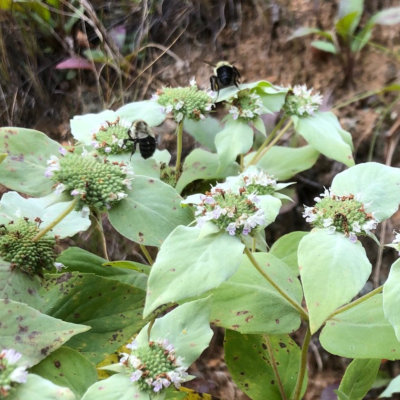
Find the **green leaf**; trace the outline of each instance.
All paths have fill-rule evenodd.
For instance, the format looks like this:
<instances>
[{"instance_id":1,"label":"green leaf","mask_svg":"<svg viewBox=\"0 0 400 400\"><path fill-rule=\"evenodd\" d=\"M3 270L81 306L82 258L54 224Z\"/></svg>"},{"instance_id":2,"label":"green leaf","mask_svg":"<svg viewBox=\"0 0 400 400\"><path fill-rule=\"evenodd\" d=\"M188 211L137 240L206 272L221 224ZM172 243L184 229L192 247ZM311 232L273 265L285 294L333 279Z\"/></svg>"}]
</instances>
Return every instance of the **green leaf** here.
<instances>
[{"instance_id":1,"label":"green leaf","mask_svg":"<svg viewBox=\"0 0 400 400\"><path fill-rule=\"evenodd\" d=\"M61 253L57 260L67 267L65 271L91 273L107 278L119 281L123 283L131 285L145 291L147 283L147 276L149 272L149 267L140 263L124 261L124 262L110 262L96 255L77 247L70 247ZM121 267L125 263L130 263L130 268Z\"/></svg>"},{"instance_id":2,"label":"green leaf","mask_svg":"<svg viewBox=\"0 0 400 400\"><path fill-rule=\"evenodd\" d=\"M253 124L255 128L256 129L265 136L266 136L266 129L265 125L263 121L260 117L257 117L253 122Z\"/></svg>"},{"instance_id":3,"label":"green leaf","mask_svg":"<svg viewBox=\"0 0 400 400\"><path fill-rule=\"evenodd\" d=\"M377 13L372 17L373 21L375 24L388 25L394 25L400 23L400 7L392 7L383 10Z\"/></svg>"},{"instance_id":4,"label":"green leaf","mask_svg":"<svg viewBox=\"0 0 400 400\"><path fill-rule=\"evenodd\" d=\"M108 212L110 222L117 231L129 239L138 243L146 245L159 247L172 230L179 225L188 225L193 219L193 215L190 207L182 208L180 204L182 199L174 188L158 180L142 176L135 176L133 183L133 189L128 192L128 197L121 201Z\"/></svg>"},{"instance_id":5,"label":"green leaf","mask_svg":"<svg viewBox=\"0 0 400 400\"><path fill-rule=\"evenodd\" d=\"M183 165L183 171L176 186L177 193L179 193L190 183L196 180L222 179L228 176L236 175L238 173L239 167L237 163L232 163L222 170L218 171L219 162L217 154L211 153L201 149L195 149L187 156Z\"/></svg>"},{"instance_id":6,"label":"green leaf","mask_svg":"<svg viewBox=\"0 0 400 400\"><path fill-rule=\"evenodd\" d=\"M195 139L203 146L204 146L211 151L214 152L216 151L215 142L215 138L216 134L222 130L222 126L218 119L208 116L202 120L196 121L189 119L184 119L184 131L191 135Z\"/></svg>"},{"instance_id":7,"label":"green leaf","mask_svg":"<svg viewBox=\"0 0 400 400\"><path fill-rule=\"evenodd\" d=\"M400 201L400 168L396 168L373 162L369 162L356 165L336 175L332 182L331 188L334 194L339 195L346 195L351 194L358 195L360 200L364 205L366 210L373 213L375 218L381 221L390 217L397 211Z\"/></svg>"},{"instance_id":8,"label":"green leaf","mask_svg":"<svg viewBox=\"0 0 400 400\"><path fill-rule=\"evenodd\" d=\"M27 274L22 272L15 268L11 268L10 263L5 261L0 258L0 298L4 299L8 299L28 304L35 308L38 308L42 301L39 292L41 286L41 282L39 276L30 276Z\"/></svg>"},{"instance_id":9,"label":"green leaf","mask_svg":"<svg viewBox=\"0 0 400 400\"><path fill-rule=\"evenodd\" d=\"M391 380L391 381L385 390L384 390L379 397L380 398L392 397L394 393L399 393L400 391L400 375L398 375L398 376Z\"/></svg>"},{"instance_id":10,"label":"green leaf","mask_svg":"<svg viewBox=\"0 0 400 400\"><path fill-rule=\"evenodd\" d=\"M8 156L0 165L0 183L13 190L33 196L42 196L51 192L53 183L50 179L45 177L45 171L47 167L47 161L51 155L57 155L60 145L56 142L47 137L44 133L31 129L7 127L8 128L0 128L0 152L6 152Z\"/></svg>"},{"instance_id":11,"label":"green leaf","mask_svg":"<svg viewBox=\"0 0 400 400\"><path fill-rule=\"evenodd\" d=\"M0 334L0 348L12 348L22 354L21 365L32 366L38 363L53 351L60 347L73 336L86 331L91 327L66 322L41 313L25 304L6 299L0 301Z\"/></svg>"},{"instance_id":12,"label":"green leaf","mask_svg":"<svg viewBox=\"0 0 400 400\"><path fill-rule=\"evenodd\" d=\"M345 15L336 22L335 27L337 33L346 41L348 41L355 30L356 29L361 17L362 10L360 11L354 11L349 13Z\"/></svg>"},{"instance_id":13,"label":"green leaf","mask_svg":"<svg viewBox=\"0 0 400 400\"><path fill-rule=\"evenodd\" d=\"M149 400L149 393L140 391L137 385L131 381L129 375L121 374L115 374L109 378L97 382L90 387L82 398L82 400L133 400ZM154 395L152 400L163 400L164 396L163 394L159 395Z\"/></svg>"},{"instance_id":14,"label":"green leaf","mask_svg":"<svg viewBox=\"0 0 400 400\"><path fill-rule=\"evenodd\" d=\"M400 342L400 317L399 313L400 297L400 259L393 263L388 278L383 287L383 303L384 313L389 322L391 323L395 331L396 336Z\"/></svg>"},{"instance_id":15,"label":"green leaf","mask_svg":"<svg viewBox=\"0 0 400 400\"><path fill-rule=\"evenodd\" d=\"M362 15L364 7L364 0L340 0L338 14L338 21L336 24L336 29L341 36L353 34L358 25Z\"/></svg>"},{"instance_id":16,"label":"green leaf","mask_svg":"<svg viewBox=\"0 0 400 400\"><path fill-rule=\"evenodd\" d=\"M141 101L129 103L123 106L116 111L117 116L121 117L121 118L130 122L137 120L144 120L150 126L156 126L161 124L165 119L166 115L161 106L158 102L151 100L145 100Z\"/></svg>"},{"instance_id":17,"label":"green leaf","mask_svg":"<svg viewBox=\"0 0 400 400\"><path fill-rule=\"evenodd\" d=\"M7 153L0 153L0 163L1 163L6 159L7 155Z\"/></svg>"},{"instance_id":18,"label":"green leaf","mask_svg":"<svg viewBox=\"0 0 400 400\"><path fill-rule=\"evenodd\" d=\"M211 320L214 324L243 333L259 333L278 334L287 333L297 330L300 324L300 317L298 313L265 279L253 266L247 257L243 258L238 270L228 281L224 282L213 291ZM300 304L302 299L302 291L300 283L296 277L284 263L272 255L265 253L254 253L254 256L260 265L283 291Z\"/></svg>"},{"instance_id":19,"label":"green leaf","mask_svg":"<svg viewBox=\"0 0 400 400\"><path fill-rule=\"evenodd\" d=\"M238 120L231 120L226 123L225 128L216 135L215 142L220 164L219 173L229 166L233 162L234 162L239 154L245 154L251 149L253 142L253 129L245 122Z\"/></svg>"},{"instance_id":20,"label":"green leaf","mask_svg":"<svg viewBox=\"0 0 400 400\"><path fill-rule=\"evenodd\" d=\"M320 335L320 341L323 347L330 353L344 357L351 358L371 358L395 360L400 359L400 343L397 339L393 327L384 316L382 299L382 295L378 294L353 307L348 310L334 316L332 319L328 320Z\"/></svg>"},{"instance_id":21,"label":"green leaf","mask_svg":"<svg viewBox=\"0 0 400 400\"><path fill-rule=\"evenodd\" d=\"M285 263L291 269L293 273L297 276L299 275L298 257L297 253L299 244L301 240L309 232L298 231L294 231L279 238L272 246L270 250L270 253Z\"/></svg>"},{"instance_id":22,"label":"green leaf","mask_svg":"<svg viewBox=\"0 0 400 400\"><path fill-rule=\"evenodd\" d=\"M225 338L225 359L227 363L229 371L238 387L248 395L253 400L281 400L282 398L278 384L278 379L272 366L274 363L279 375L280 379L286 398L292 398L299 371L301 352L297 345L288 335L282 336L252 335L242 335L236 332L227 330ZM304 378L302 393L307 388L307 377Z\"/></svg>"},{"instance_id":23,"label":"green leaf","mask_svg":"<svg viewBox=\"0 0 400 400\"><path fill-rule=\"evenodd\" d=\"M42 220L40 228L45 228L57 218L70 206L72 202L59 202L59 196L53 193L45 197L37 198L24 198L16 192L8 192L3 195L0 201L0 222L5 224L16 219L18 217L27 217L33 221L38 217ZM72 211L49 232L62 238L72 236L81 231L87 230L91 224L89 216L82 216L82 212Z\"/></svg>"},{"instance_id":24,"label":"green leaf","mask_svg":"<svg viewBox=\"0 0 400 400\"><path fill-rule=\"evenodd\" d=\"M231 236L223 232L199 238L200 228L178 226L167 238L161 247L150 273L144 315L148 314L160 305L200 295L224 282L235 273L240 264L244 246L237 237Z\"/></svg>"},{"instance_id":25,"label":"green leaf","mask_svg":"<svg viewBox=\"0 0 400 400\"><path fill-rule=\"evenodd\" d=\"M360 242L353 243L341 233L331 233L323 229L313 231L304 237L300 242L298 250L298 259L301 278L306 301L309 312L311 333L315 333L334 310L340 306L350 301L364 286L371 272L371 265Z\"/></svg>"},{"instance_id":26,"label":"green leaf","mask_svg":"<svg viewBox=\"0 0 400 400\"><path fill-rule=\"evenodd\" d=\"M334 44L329 42L318 40L314 40L316 41L311 42L311 46L312 46L317 49L322 51L327 52L334 54L337 54L337 50Z\"/></svg>"},{"instance_id":27,"label":"green leaf","mask_svg":"<svg viewBox=\"0 0 400 400\"><path fill-rule=\"evenodd\" d=\"M166 339L174 346L177 356L183 357L182 366L188 367L199 357L205 348L207 348L212 337L213 333L209 325L209 317L210 313L209 298L206 298L186 303L179 306L161 318L156 319L150 333L150 340ZM149 342L147 324L136 338L138 347Z\"/></svg>"},{"instance_id":28,"label":"green leaf","mask_svg":"<svg viewBox=\"0 0 400 400\"><path fill-rule=\"evenodd\" d=\"M373 385L379 369L381 360L377 359L355 359L348 366L338 389L342 393L346 395L349 400L362 400Z\"/></svg>"},{"instance_id":29,"label":"green leaf","mask_svg":"<svg viewBox=\"0 0 400 400\"><path fill-rule=\"evenodd\" d=\"M60 275L49 275L42 289L41 293L46 300L43 311L55 317L71 322L88 324L92 329L88 332L77 336L68 341L69 346L82 352L90 361L97 363L104 359L106 355L111 353L129 341L130 337L140 329L147 322L142 319L142 311L145 292L141 290L114 280L101 277L92 274L72 273L68 272Z\"/></svg>"},{"instance_id":30,"label":"green leaf","mask_svg":"<svg viewBox=\"0 0 400 400\"><path fill-rule=\"evenodd\" d=\"M310 146L305 146L298 148L294 148L278 146L273 146L262 158L256 165L260 167L279 180L286 180L301 172L310 168L316 163L320 153ZM249 162L254 155L254 152L245 157L245 162Z\"/></svg>"},{"instance_id":31,"label":"green leaf","mask_svg":"<svg viewBox=\"0 0 400 400\"><path fill-rule=\"evenodd\" d=\"M349 133L345 134L344 132L337 123L337 118L330 112L324 112L318 111L311 116L300 118L296 116L292 116L296 132L303 136L308 143L321 153L328 157L341 162L348 166L354 165L354 160L352 154L352 146L349 142Z\"/></svg>"},{"instance_id":32,"label":"green leaf","mask_svg":"<svg viewBox=\"0 0 400 400\"><path fill-rule=\"evenodd\" d=\"M63 346L51 354L30 370L35 374L47 379L57 385L70 388L79 399L84 394L88 387L97 381L97 372L95 366L77 351L65 346Z\"/></svg>"},{"instance_id":33,"label":"green leaf","mask_svg":"<svg viewBox=\"0 0 400 400\"><path fill-rule=\"evenodd\" d=\"M332 40L332 35L330 32L321 30L316 28L306 27L301 27L297 29L289 36L290 37L286 40L288 41L301 37L310 35L315 33L326 38L330 40Z\"/></svg>"},{"instance_id":34,"label":"green leaf","mask_svg":"<svg viewBox=\"0 0 400 400\"><path fill-rule=\"evenodd\" d=\"M52 382L34 374L28 374L27 382L23 384L17 386L17 388L11 392L9 396L7 396L7 400L73 400L77 400L74 394L69 388L57 386Z\"/></svg>"}]
</instances>

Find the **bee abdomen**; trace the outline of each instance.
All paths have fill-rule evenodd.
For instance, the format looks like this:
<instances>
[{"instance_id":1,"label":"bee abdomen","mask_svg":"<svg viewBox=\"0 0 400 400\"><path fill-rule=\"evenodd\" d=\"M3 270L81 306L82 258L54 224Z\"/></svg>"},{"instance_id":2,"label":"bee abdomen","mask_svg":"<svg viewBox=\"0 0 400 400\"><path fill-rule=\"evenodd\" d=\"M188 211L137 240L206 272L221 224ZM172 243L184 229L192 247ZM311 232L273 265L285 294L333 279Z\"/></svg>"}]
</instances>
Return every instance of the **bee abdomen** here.
<instances>
[{"instance_id":1,"label":"bee abdomen","mask_svg":"<svg viewBox=\"0 0 400 400\"><path fill-rule=\"evenodd\" d=\"M149 158L150 157L154 154L156 147L156 139L152 136L148 135L147 137L139 139L139 148L141 156L145 159Z\"/></svg>"}]
</instances>

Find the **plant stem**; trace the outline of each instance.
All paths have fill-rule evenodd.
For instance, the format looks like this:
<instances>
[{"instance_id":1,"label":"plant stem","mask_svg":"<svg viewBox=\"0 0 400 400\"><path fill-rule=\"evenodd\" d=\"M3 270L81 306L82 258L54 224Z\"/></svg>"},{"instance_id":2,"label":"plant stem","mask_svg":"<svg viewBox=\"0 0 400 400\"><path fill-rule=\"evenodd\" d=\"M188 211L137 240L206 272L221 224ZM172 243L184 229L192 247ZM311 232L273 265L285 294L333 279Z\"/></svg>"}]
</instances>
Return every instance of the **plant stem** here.
<instances>
[{"instance_id":1,"label":"plant stem","mask_svg":"<svg viewBox=\"0 0 400 400\"><path fill-rule=\"evenodd\" d=\"M298 311L304 320L308 321L309 317L307 312L294 300L281 289L260 266L254 256L249 249L245 246L245 253L253 265L258 271L268 282L272 286L288 303L292 305L292 307Z\"/></svg>"},{"instance_id":2,"label":"plant stem","mask_svg":"<svg viewBox=\"0 0 400 400\"><path fill-rule=\"evenodd\" d=\"M152 265L153 265L154 262L146 247L142 244L140 244L140 246L141 250L149 264Z\"/></svg>"},{"instance_id":3,"label":"plant stem","mask_svg":"<svg viewBox=\"0 0 400 400\"><path fill-rule=\"evenodd\" d=\"M310 343L311 335L310 327L308 325L307 330L304 339L302 348L301 353L300 369L297 380L293 399L296 400L300 400L301 395L301 391L306 370L307 366L307 362L308 348Z\"/></svg>"},{"instance_id":4,"label":"plant stem","mask_svg":"<svg viewBox=\"0 0 400 400\"><path fill-rule=\"evenodd\" d=\"M334 316L350 309L357 305L362 303L377 294L382 292L383 290L383 284L375 289L363 296L350 303L347 304L341 307L336 310L331 314L329 316L327 319L330 319L334 317Z\"/></svg>"},{"instance_id":5,"label":"plant stem","mask_svg":"<svg viewBox=\"0 0 400 400\"><path fill-rule=\"evenodd\" d=\"M248 166L252 165L256 165L260 160L272 146L274 146L282 137L293 123L293 120L290 120L286 125L273 140L271 140L273 135L277 132L282 125L287 119L287 118L283 117L276 126L269 136L265 141L260 147L252 159L249 163Z\"/></svg>"},{"instance_id":6,"label":"plant stem","mask_svg":"<svg viewBox=\"0 0 400 400\"><path fill-rule=\"evenodd\" d=\"M37 241L64 219L68 214L74 210L79 199L76 197L66 209L54 220L51 223L41 230L38 233L33 239L33 241Z\"/></svg>"},{"instance_id":7,"label":"plant stem","mask_svg":"<svg viewBox=\"0 0 400 400\"><path fill-rule=\"evenodd\" d=\"M92 216L94 221L96 225L96 228L100 236L101 240L101 244L102 248L103 256L106 260L109 260L107 249L107 245L102 224L101 215L101 213L97 210L92 210Z\"/></svg>"},{"instance_id":8,"label":"plant stem","mask_svg":"<svg viewBox=\"0 0 400 400\"><path fill-rule=\"evenodd\" d=\"M273 369L274 374L277 381L278 387L281 397L282 400L287 400L287 399L282 383L277 366L277 364L274 356L273 351L270 340L268 335L263 335L269 356L272 369Z\"/></svg>"},{"instance_id":9,"label":"plant stem","mask_svg":"<svg viewBox=\"0 0 400 400\"><path fill-rule=\"evenodd\" d=\"M175 171L175 175L178 176L180 175L181 164L182 148L183 125L183 120L178 123L178 124L176 132L177 132L177 151L176 160Z\"/></svg>"}]
</instances>

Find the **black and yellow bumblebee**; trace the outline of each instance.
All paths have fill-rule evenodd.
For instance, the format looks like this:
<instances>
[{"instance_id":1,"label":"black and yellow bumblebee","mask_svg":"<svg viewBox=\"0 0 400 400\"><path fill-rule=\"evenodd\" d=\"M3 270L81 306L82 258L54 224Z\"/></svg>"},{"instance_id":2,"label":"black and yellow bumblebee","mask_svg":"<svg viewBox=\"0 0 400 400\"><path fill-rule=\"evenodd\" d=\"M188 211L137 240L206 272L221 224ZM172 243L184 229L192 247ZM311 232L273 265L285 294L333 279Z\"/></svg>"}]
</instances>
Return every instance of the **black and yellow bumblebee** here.
<instances>
[{"instance_id":1,"label":"black and yellow bumblebee","mask_svg":"<svg viewBox=\"0 0 400 400\"><path fill-rule=\"evenodd\" d=\"M132 123L131 128L127 131L129 138L124 140L124 144L129 141L133 142L133 149L130 157L135 153L137 145L139 146L139 150L141 155L144 159L151 157L154 153L156 149L156 140L150 128L146 122L142 120L137 120Z\"/></svg>"},{"instance_id":2,"label":"black and yellow bumblebee","mask_svg":"<svg viewBox=\"0 0 400 400\"><path fill-rule=\"evenodd\" d=\"M211 89L218 92L222 89L234 85L239 88L238 84L240 83L240 74L237 68L228 62L222 61L217 63L214 69L214 74L210 78Z\"/></svg>"}]
</instances>

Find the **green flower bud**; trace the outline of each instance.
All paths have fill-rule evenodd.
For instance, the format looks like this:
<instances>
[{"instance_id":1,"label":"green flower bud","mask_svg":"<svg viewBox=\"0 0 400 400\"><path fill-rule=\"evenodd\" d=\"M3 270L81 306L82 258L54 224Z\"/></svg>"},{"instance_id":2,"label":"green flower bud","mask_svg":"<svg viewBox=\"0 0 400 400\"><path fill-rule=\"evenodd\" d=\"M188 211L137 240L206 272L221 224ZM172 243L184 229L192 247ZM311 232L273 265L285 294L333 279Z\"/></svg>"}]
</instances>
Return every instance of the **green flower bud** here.
<instances>
[{"instance_id":1,"label":"green flower bud","mask_svg":"<svg viewBox=\"0 0 400 400\"><path fill-rule=\"evenodd\" d=\"M110 162L106 159L102 159L96 155L85 153L81 155L74 153L67 153L64 157L58 158L54 156L48 161L48 168L45 175L51 178L56 184L56 192L61 193L65 191L73 197L78 196L77 210L82 209L84 205L100 210L109 209L116 203L127 196L126 190L130 188L131 178L128 176L133 174L124 163Z\"/></svg>"},{"instance_id":2,"label":"green flower bud","mask_svg":"<svg viewBox=\"0 0 400 400\"><path fill-rule=\"evenodd\" d=\"M262 114L264 109L262 101L260 96L255 93L253 93L248 89L242 90L236 93L236 95L228 101L228 110L234 120L241 119L246 121L250 121L255 119Z\"/></svg>"},{"instance_id":3,"label":"green flower bud","mask_svg":"<svg viewBox=\"0 0 400 400\"><path fill-rule=\"evenodd\" d=\"M53 268L56 255L55 249L56 239L48 233L36 241L33 240L40 230L36 222L32 222L27 218L22 218L4 225L0 229L0 256L5 260L10 262L12 267L16 268L31 275L37 274L41 275L43 269L49 270Z\"/></svg>"},{"instance_id":4,"label":"green flower bud","mask_svg":"<svg viewBox=\"0 0 400 400\"><path fill-rule=\"evenodd\" d=\"M204 113L210 111L212 106L212 98L205 92L197 88L196 84L188 87L164 88L156 93L158 94L153 98L157 99L158 103L164 107L166 112L172 114L175 121L180 122L185 118L197 120L204 118Z\"/></svg>"},{"instance_id":5,"label":"green flower bud","mask_svg":"<svg viewBox=\"0 0 400 400\"><path fill-rule=\"evenodd\" d=\"M134 149L134 145L132 141L127 140L129 137L128 132L132 124L119 118L118 118L113 122L108 122L108 121L99 128L98 132L94 133L92 139L92 145L99 153L104 155L111 154L118 154L130 152L131 153Z\"/></svg>"}]
</instances>

